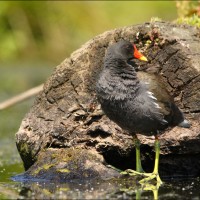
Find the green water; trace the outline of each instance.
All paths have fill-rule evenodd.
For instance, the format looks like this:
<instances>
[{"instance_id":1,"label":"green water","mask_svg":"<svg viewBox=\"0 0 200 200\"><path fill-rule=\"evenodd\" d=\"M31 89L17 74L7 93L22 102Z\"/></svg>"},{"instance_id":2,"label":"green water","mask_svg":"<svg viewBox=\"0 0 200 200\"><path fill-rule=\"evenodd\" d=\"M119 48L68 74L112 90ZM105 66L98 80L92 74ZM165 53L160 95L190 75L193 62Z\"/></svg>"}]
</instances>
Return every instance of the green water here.
<instances>
[{"instance_id":1,"label":"green water","mask_svg":"<svg viewBox=\"0 0 200 200\"><path fill-rule=\"evenodd\" d=\"M137 185L135 179L129 179L99 180L77 181L65 183L61 183L37 180L29 180L13 179L12 177L23 172L24 171L23 166L15 145L15 135L20 125L21 121L30 108L33 103L34 98L28 100L0 112L0 199L79 199L152 199L156 198L163 199L192 199L196 200L200 199L200 189L199 191L200 182L198 178L188 179L170 179L172 178L165 179L165 184L159 187L151 186L145 186ZM21 65L13 69L6 66L1 68L0 81L0 100L2 101L16 94L38 85L45 81L45 79L52 73L52 67L46 67L46 65L34 66L30 68Z\"/></svg>"},{"instance_id":2,"label":"green water","mask_svg":"<svg viewBox=\"0 0 200 200\"><path fill-rule=\"evenodd\" d=\"M24 170L23 165L17 150L15 143L15 134L17 131L23 118L33 104L34 98L32 98L27 100L4 110L0 110L0 199L8 199L17 197L18 191L16 188L16 183L9 179L13 176L23 172ZM30 63L10 64L1 63L0 68L0 103L18 94L27 90L44 82L51 73L54 65L49 63L35 62Z\"/></svg>"}]
</instances>

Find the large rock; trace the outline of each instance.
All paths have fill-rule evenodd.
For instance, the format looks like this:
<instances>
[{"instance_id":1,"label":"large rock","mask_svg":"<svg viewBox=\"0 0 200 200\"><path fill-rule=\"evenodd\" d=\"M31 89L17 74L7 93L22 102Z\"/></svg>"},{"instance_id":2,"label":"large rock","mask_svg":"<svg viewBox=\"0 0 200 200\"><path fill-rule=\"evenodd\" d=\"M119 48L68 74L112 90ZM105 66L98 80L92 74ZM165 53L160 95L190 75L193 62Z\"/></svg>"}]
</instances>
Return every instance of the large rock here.
<instances>
[{"instance_id":1,"label":"large rock","mask_svg":"<svg viewBox=\"0 0 200 200\"><path fill-rule=\"evenodd\" d=\"M200 34L199 29L193 27L162 22L155 22L140 25L125 27L109 31L102 34L89 41L60 64L45 84L43 90L37 97L33 106L30 111L23 120L16 137L17 146L26 170L26 175L43 178L51 177L66 180L66 179L96 177L107 177L116 175L112 168L106 168L106 163L121 169L134 168L135 164L135 154L134 145L131 137L112 122L102 113L95 95L95 85L96 79L102 67L105 51L110 44L123 39L128 40L135 43L140 50L148 57L149 63L140 63L140 70L161 75L163 79L163 83L172 96L173 95L176 103L183 112L192 125L190 129L186 129L177 127L167 129L161 136L161 145L160 174L169 175L200 175L200 127L199 123L200 117L200 58L199 54L200 44ZM147 171L152 170L154 157L153 148L154 137L147 137L138 135L142 142L141 148L143 155L142 159L144 167ZM52 177L48 174L52 172Z\"/></svg>"}]
</instances>

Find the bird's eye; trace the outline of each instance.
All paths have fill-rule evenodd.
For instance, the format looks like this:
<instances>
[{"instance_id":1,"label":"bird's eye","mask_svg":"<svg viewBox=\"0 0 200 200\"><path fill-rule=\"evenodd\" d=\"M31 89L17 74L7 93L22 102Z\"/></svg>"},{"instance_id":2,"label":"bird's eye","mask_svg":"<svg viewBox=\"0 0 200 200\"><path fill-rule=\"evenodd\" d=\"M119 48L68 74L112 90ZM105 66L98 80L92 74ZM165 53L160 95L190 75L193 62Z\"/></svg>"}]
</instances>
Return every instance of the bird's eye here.
<instances>
[{"instance_id":1,"label":"bird's eye","mask_svg":"<svg viewBox=\"0 0 200 200\"><path fill-rule=\"evenodd\" d=\"M127 45L125 48L130 51L132 49L130 45Z\"/></svg>"}]
</instances>

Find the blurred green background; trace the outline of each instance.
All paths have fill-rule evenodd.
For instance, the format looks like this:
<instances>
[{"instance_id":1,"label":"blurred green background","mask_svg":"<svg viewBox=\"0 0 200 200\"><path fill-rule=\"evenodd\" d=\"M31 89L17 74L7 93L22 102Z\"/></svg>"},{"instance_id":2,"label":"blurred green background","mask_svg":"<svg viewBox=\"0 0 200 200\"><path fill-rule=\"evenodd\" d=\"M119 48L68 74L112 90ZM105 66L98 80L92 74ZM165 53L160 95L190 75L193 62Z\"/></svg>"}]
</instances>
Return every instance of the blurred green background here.
<instances>
[{"instance_id":1,"label":"blurred green background","mask_svg":"<svg viewBox=\"0 0 200 200\"><path fill-rule=\"evenodd\" d=\"M174 1L0 1L0 95L0 102L28 89L44 82L52 72L53 68L60 63L74 51L87 41L99 34L111 29L150 21L151 17L157 17L167 21L172 21L180 17L190 16L194 14L199 14L199 1L182 1L178 2ZM22 169L20 161L15 145L14 136L18 129L25 114L29 110L34 98L32 98L0 112L0 171L7 169L13 164L19 163L18 168L13 166L13 172L18 173ZM9 177L10 170L8 174L4 173L5 179Z\"/></svg>"},{"instance_id":2,"label":"blurred green background","mask_svg":"<svg viewBox=\"0 0 200 200\"><path fill-rule=\"evenodd\" d=\"M132 2L128 1L113 1L109 2L105 1L54 1L36 2L32 1L28 2L27 1L17 2L9 1L11 2L0 2L0 46L0 60L5 62L13 60L32 60L39 59L48 61L58 63L68 56L72 51L78 48L82 44L96 35L110 29L144 22L150 20L152 16L156 16L166 20L171 20L175 19L177 15L176 8L176 3L173 1L136 1Z\"/></svg>"}]
</instances>

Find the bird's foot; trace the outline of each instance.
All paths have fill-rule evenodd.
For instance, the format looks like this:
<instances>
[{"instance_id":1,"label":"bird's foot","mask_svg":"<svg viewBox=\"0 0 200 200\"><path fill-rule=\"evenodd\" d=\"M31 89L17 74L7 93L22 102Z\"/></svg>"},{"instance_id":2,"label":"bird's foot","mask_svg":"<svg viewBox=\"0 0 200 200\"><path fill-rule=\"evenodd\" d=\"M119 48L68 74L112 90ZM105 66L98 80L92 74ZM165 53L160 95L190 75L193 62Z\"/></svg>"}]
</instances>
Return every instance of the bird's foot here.
<instances>
[{"instance_id":1,"label":"bird's foot","mask_svg":"<svg viewBox=\"0 0 200 200\"><path fill-rule=\"evenodd\" d=\"M146 176L146 178L144 178L138 182L141 184L145 184L148 183L153 180L156 180L157 184L160 185L163 183L160 178L159 174L154 172L152 173L144 173L144 176Z\"/></svg>"},{"instance_id":2,"label":"bird's foot","mask_svg":"<svg viewBox=\"0 0 200 200\"><path fill-rule=\"evenodd\" d=\"M146 177L142 179L138 182L141 184L146 184L152 181L152 180L156 180L158 185L161 185L163 183L160 178L159 174L154 172L152 173L146 173L143 171L139 172L131 169L127 169L127 170L121 172L120 174L134 176L138 175L141 176Z\"/></svg>"}]
</instances>

